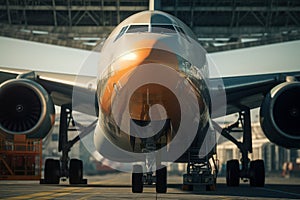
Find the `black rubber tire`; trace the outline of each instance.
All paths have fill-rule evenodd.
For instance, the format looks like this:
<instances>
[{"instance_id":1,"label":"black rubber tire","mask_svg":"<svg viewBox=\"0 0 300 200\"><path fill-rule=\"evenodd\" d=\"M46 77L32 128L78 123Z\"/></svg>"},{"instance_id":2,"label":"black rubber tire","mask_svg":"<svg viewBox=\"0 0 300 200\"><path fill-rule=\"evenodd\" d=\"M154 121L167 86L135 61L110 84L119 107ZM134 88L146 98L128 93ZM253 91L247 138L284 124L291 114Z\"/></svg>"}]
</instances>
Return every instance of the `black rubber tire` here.
<instances>
[{"instance_id":1,"label":"black rubber tire","mask_svg":"<svg viewBox=\"0 0 300 200\"><path fill-rule=\"evenodd\" d=\"M193 185L189 185L183 184L182 189L184 191L193 191Z\"/></svg>"},{"instance_id":2,"label":"black rubber tire","mask_svg":"<svg viewBox=\"0 0 300 200\"><path fill-rule=\"evenodd\" d=\"M227 161L226 170L226 180L227 186L234 187L240 186L239 185L240 181L240 177L239 162L238 160L229 160L231 161Z\"/></svg>"},{"instance_id":3,"label":"black rubber tire","mask_svg":"<svg viewBox=\"0 0 300 200\"><path fill-rule=\"evenodd\" d=\"M167 191L167 167L165 166L160 166L159 169L156 170L156 192L159 193L166 193Z\"/></svg>"},{"instance_id":4,"label":"black rubber tire","mask_svg":"<svg viewBox=\"0 0 300 200\"><path fill-rule=\"evenodd\" d=\"M44 176L44 183L47 184L59 184L60 178L60 165L59 160L50 159L46 159L45 163Z\"/></svg>"},{"instance_id":5,"label":"black rubber tire","mask_svg":"<svg viewBox=\"0 0 300 200\"><path fill-rule=\"evenodd\" d=\"M216 189L216 179L215 179L213 184L209 185L206 185L206 191L215 191Z\"/></svg>"},{"instance_id":6,"label":"black rubber tire","mask_svg":"<svg viewBox=\"0 0 300 200\"><path fill-rule=\"evenodd\" d=\"M133 166L132 181L132 192L135 193L142 193L143 191L143 173L142 166L140 165L135 165Z\"/></svg>"},{"instance_id":7,"label":"black rubber tire","mask_svg":"<svg viewBox=\"0 0 300 200\"><path fill-rule=\"evenodd\" d=\"M83 162L80 160L76 159L72 159L70 160L69 173L69 183L72 184L81 184L83 179Z\"/></svg>"},{"instance_id":8,"label":"black rubber tire","mask_svg":"<svg viewBox=\"0 0 300 200\"><path fill-rule=\"evenodd\" d=\"M213 185L206 185L206 191L215 191L216 189L216 184L211 184Z\"/></svg>"},{"instance_id":9,"label":"black rubber tire","mask_svg":"<svg viewBox=\"0 0 300 200\"><path fill-rule=\"evenodd\" d=\"M250 161L250 186L255 187L264 187L265 183L265 171L264 162L265 161L261 160Z\"/></svg>"}]
</instances>

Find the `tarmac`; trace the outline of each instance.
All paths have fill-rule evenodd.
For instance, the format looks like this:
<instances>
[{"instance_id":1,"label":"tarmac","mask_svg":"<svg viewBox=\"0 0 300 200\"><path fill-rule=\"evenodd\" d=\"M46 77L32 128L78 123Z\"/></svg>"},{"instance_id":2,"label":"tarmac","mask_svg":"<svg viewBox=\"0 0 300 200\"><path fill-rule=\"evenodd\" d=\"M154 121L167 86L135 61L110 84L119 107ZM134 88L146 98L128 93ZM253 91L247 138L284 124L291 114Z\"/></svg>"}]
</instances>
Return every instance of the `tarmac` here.
<instances>
[{"instance_id":1,"label":"tarmac","mask_svg":"<svg viewBox=\"0 0 300 200\"><path fill-rule=\"evenodd\" d=\"M155 190L155 186L144 186L144 193L131 193L131 174L123 173L116 173L97 176L84 177L88 179L88 185L69 185L67 180L58 185L40 185L38 181L0 181L0 199L72 199L76 200L85 199L166 199L186 199L190 200L195 199L227 199L300 199L300 178L267 177L265 187L261 188L250 187L248 183L241 183L239 187L227 187L225 183L225 178L223 177L218 178L217 187L216 191L205 191L205 186L196 186L192 192L182 191L182 176L168 176L168 189L166 194L157 194Z\"/></svg>"}]
</instances>

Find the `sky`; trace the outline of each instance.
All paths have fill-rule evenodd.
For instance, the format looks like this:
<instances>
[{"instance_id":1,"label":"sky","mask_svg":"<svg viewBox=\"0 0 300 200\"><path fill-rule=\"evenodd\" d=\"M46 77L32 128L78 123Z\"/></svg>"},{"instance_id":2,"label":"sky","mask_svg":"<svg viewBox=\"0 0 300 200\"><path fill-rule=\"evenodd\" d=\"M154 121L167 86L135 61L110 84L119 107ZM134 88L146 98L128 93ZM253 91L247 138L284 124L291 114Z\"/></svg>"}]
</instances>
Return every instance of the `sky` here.
<instances>
[{"instance_id":1,"label":"sky","mask_svg":"<svg viewBox=\"0 0 300 200\"><path fill-rule=\"evenodd\" d=\"M300 70L300 39L299 41L295 41L241 49L233 50L209 54L216 66L221 76L232 76L268 73L283 71L293 71ZM78 72L85 61L92 52L89 51L52 45L3 37L0 37L0 67L8 67L26 69L74 74Z\"/></svg>"}]
</instances>

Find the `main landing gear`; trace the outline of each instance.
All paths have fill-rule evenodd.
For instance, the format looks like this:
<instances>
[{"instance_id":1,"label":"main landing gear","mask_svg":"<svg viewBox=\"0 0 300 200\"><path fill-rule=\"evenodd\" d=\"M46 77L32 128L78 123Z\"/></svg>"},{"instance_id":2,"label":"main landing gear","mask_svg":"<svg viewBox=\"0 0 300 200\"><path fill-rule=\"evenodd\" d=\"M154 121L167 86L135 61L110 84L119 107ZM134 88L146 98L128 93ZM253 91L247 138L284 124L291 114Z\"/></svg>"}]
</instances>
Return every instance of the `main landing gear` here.
<instances>
[{"instance_id":1,"label":"main landing gear","mask_svg":"<svg viewBox=\"0 0 300 200\"><path fill-rule=\"evenodd\" d=\"M257 160L251 161L248 157L248 153L252 153L252 137L251 126L250 109L246 108L239 113L240 114L238 121L230 126L224 129L220 128L215 122L214 125L223 136L232 142L238 147L240 151L242 156L241 161L241 166L238 160L228 160L226 168L226 180L227 186L231 186L234 187L239 186L241 178L245 182L250 181L250 186L257 187L264 187L265 183L265 169L263 160ZM232 132L241 132L237 129L240 123L242 126L243 138L242 142L237 141L234 137L229 134Z\"/></svg>"},{"instance_id":2,"label":"main landing gear","mask_svg":"<svg viewBox=\"0 0 300 200\"><path fill-rule=\"evenodd\" d=\"M96 121L92 123L89 127L85 128L78 136L71 140L68 140L68 131L70 123L73 123L73 126L75 126L72 116L72 109L71 111L72 106L68 104L61 106L60 120L59 135L59 146L58 150L63 153L60 160L50 159L45 160L44 175L44 179L41 179L40 182L42 184L59 184L61 178L65 178L63 179L69 178L69 184L87 184L87 179L83 179L83 161L76 159L71 159L70 161L68 154L72 147L77 142L83 137L90 133L94 128L96 124Z\"/></svg>"}]
</instances>

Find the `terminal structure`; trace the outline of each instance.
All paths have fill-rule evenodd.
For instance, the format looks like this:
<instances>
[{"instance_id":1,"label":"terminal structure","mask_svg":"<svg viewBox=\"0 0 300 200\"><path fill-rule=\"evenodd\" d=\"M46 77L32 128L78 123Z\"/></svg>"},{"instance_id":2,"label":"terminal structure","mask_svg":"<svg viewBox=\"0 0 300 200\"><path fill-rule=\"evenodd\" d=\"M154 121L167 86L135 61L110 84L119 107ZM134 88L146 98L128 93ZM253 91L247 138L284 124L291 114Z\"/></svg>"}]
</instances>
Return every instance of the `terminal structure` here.
<instances>
[{"instance_id":1,"label":"terminal structure","mask_svg":"<svg viewBox=\"0 0 300 200\"><path fill-rule=\"evenodd\" d=\"M155 9L164 11L177 17L190 26L203 46L210 52L246 47L299 39L300 37L299 29L300 19L300 1L272 0L252 0L248 1L238 0L166 0L155 0ZM135 13L144 10L148 10L148 0L33 0L1 0L0 9L0 35L17 38L90 50L98 42L104 40L117 24L119 24L122 20Z\"/></svg>"}]
</instances>

